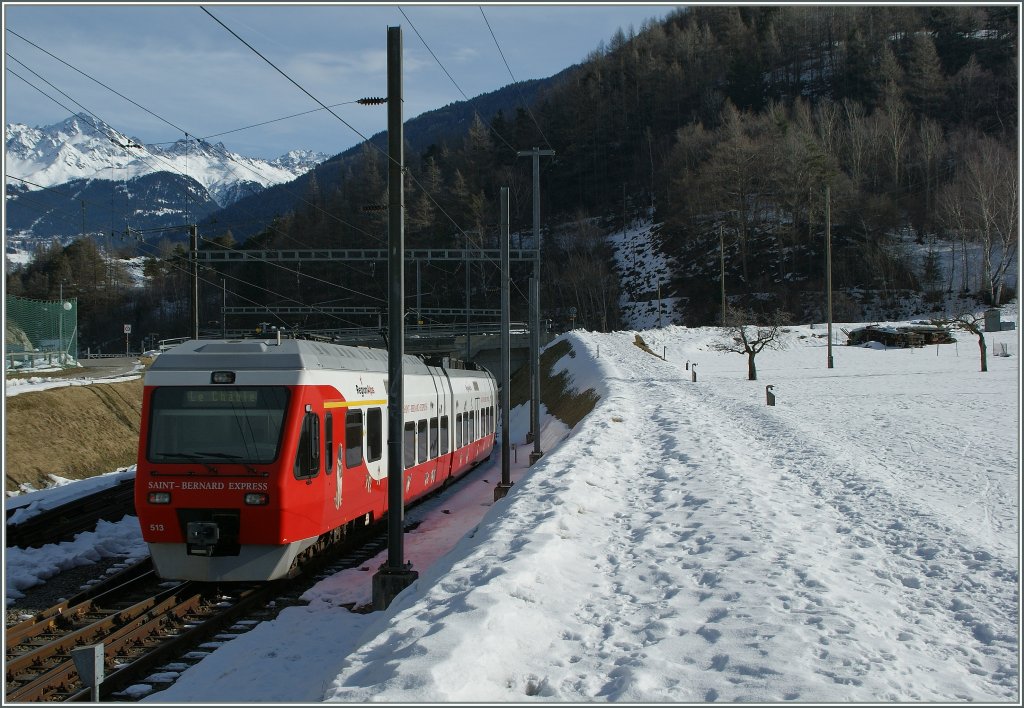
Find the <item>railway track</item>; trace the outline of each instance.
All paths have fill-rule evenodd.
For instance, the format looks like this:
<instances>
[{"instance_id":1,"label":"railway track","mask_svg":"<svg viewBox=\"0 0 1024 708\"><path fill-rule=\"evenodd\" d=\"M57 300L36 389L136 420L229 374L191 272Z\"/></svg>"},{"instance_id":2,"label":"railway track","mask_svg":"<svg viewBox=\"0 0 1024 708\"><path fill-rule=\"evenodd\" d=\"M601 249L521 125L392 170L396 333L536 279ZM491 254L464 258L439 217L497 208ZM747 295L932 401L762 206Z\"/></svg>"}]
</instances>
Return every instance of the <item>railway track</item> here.
<instances>
[{"instance_id":1,"label":"railway track","mask_svg":"<svg viewBox=\"0 0 1024 708\"><path fill-rule=\"evenodd\" d=\"M128 515L135 514L133 490L134 479L126 479L115 485L86 496L79 497L67 503L41 512L21 523L6 525L5 542L6 547L30 548L72 540L77 533L94 530L99 520L117 521ZM7 514L8 519L18 510L11 510Z\"/></svg>"},{"instance_id":2,"label":"railway track","mask_svg":"<svg viewBox=\"0 0 1024 708\"><path fill-rule=\"evenodd\" d=\"M99 699L134 700L134 696L121 693L168 663L194 663L202 657L201 646L213 639L225 641L268 619L268 605L274 615L288 605L297 604L303 592L324 577L366 562L386 547L386 530L376 525L372 535L329 547L308 562L295 578L264 583L230 583L166 582L157 577L148 558L95 587L7 629L5 667L5 702L20 702L89 700L91 689L81 681L70 652L80 646L103 644L105 675ZM174 672L158 672L162 679L148 682L162 688L173 682Z\"/></svg>"}]
</instances>

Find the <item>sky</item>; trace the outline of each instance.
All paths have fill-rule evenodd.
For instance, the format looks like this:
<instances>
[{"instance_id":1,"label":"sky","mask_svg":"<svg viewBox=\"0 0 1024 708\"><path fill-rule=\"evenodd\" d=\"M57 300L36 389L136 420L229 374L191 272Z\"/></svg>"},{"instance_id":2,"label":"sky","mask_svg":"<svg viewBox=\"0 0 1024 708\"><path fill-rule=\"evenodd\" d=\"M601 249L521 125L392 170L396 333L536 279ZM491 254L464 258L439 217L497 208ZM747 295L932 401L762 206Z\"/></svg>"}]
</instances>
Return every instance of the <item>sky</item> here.
<instances>
[{"instance_id":1,"label":"sky","mask_svg":"<svg viewBox=\"0 0 1024 708\"><path fill-rule=\"evenodd\" d=\"M592 387L601 398L593 412L571 431L542 411L542 459L526 468L527 407L513 411L511 440L517 447L509 496L494 503L500 453L453 488L454 494L408 513L422 524L406 535L405 553L421 576L383 612L355 614L342 605L371 602L371 572L352 569L323 579L296 605L231 640L222 637L205 645L198 663L165 665L127 692L145 703L475 702L1011 703L1020 699L1019 531L1020 527L1019 330L988 334L988 343L1007 345L1010 357L989 357L989 372L980 373L976 340L961 333L957 343L912 349L833 346L835 367L827 369L822 324L789 327L783 349L758 355L759 381L747 381L745 356L711 350L720 330L674 326L603 334L579 330L563 334L574 352L555 364L579 391ZM99 556L131 558L145 553L134 516L67 543L5 554L7 597L61 566L88 564ZM70 488L115 483L130 469L9 499L6 506L44 507L48 495L67 499ZM1003 319L1020 323L1015 305L1003 308ZM766 385L773 385L777 405L766 406ZM177 679L168 689L153 690L160 678ZM637 335L664 360L637 348ZM384 553L364 565L373 570L387 559Z\"/></svg>"},{"instance_id":2,"label":"sky","mask_svg":"<svg viewBox=\"0 0 1024 708\"><path fill-rule=\"evenodd\" d=\"M355 106L355 99L387 95L387 28L403 27L404 119L524 80L546 78L582 60L621 28L639 30L645 21L663 19L676 4L497 4L451 3L444 5L378 3L373 5L333 4L55 4L3 3L4 44L4 122L41 126L57 123L84 108L124 134L148 144L172 142L188 135L224 142L231 152L270 160L298 148L334 155L387 128L386 106ZM210 13L261 54L273 67L214 20ZM335 116L322 109L318 102L331 107Z\"/></svg>"}]
</instances>

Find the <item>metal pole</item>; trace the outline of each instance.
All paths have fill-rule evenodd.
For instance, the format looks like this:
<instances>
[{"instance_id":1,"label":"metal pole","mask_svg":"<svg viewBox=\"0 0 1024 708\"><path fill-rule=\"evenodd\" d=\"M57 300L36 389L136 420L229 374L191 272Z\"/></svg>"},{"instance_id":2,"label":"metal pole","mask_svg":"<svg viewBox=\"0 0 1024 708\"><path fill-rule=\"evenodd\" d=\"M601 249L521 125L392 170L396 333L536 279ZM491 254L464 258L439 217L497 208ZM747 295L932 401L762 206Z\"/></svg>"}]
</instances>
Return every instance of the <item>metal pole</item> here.
<instances>
[{"instance_id":1,"label":"metal pole","mask_svg":"<svg viewBox=\"0 0 1024 708\"><path fill-rule=\"evenodd\" d=\"M658 312L659 317L658 320L658 327L661 328L662 326L662 310L661 281L659 275L658 280L657 291L659 303Z\"/></svg>"},{"instance_id":2,"label":"metal pole","mask_svg":"<svg viewBox=\"0 0 1024 708\"><path fill-rule=\"evenodd\" d=\"M404 413L404 209L403 176L404 165L402 111L403 92L402 83L402 36L400 27L389 27L387 49L388 75L389 239L388 257L389 279L388 399L388 549L387 562L373 578L373 603L375 609L385 609L400 592L417 578L418 574L405 565L403 543L404 507L403 493L404 459L403 421Z\"/></svg>"},{"instance_id":3,"label":"metal pole","mask_svg":"<svg viewBox=\"0 0 1024 708\"><path fill-rule=\"evenodd\" d=\"M500 233L501 261L500 266L501 318L500 337L501 381L500 396L502 432L501 441L501 480L494 490L494 501L504 498L512 484L510 477L510 402L509 398L510 378L510 340L509 323L510 319L509 252L509 199L507 186L500 189Z\"/></svg>"},{"instance_id":4,"label":"metal pole","mask_svg":"<svg viewBox=\"0 0 1024 708\"><path fill-rule=\"evenodd\" d=\"M465 360L469 361L471 357L470 314L470 296L471 282L470 271L471 263L469 255L469 236L467 232L466 237L465 268L465 291L466 313L466 349Z\"/></svg>"},{"instance_id":5,"label":"metal pole","mask_svg":"<svg viewBox=\"0 0 1024 708\"><path fill-rule=\"evenodd\" d=\"M63 299L63 280L60 284L59 296L60 298L60 304L58 308L59 326L59 339L60 355L58 361L62 366L64 360L63 325L64 300Z\"/></svg>"},{"instance_id":6,"label":"metal pole","mask_svg":"<svg viewBox=\"0 0 1024 708\"><path fill-rule=\"evenodd\" d=\"M831 250L830 219L830 188L826 186L825 191L826 209L825 213L826 227L826 238L825 245L826 267L827 329L827 368L834 368L834 363L832 351L832 294L831 271Z\"/></svg>"},{"instance_id":7,"label":"metal pole","mask_svg":"<svg viewBox=\"0 0 1024 708\"><path fill-rule=\"evenodd\" d=\"M226 340L226 281L222 278L222 308L221 312L222 324L222 338Z\"/></svg>"},{"instance_id":8,"label":"metal pole","mask_svg":"<svg viewBox=\"0 0 1024 708\"><path fill-rule=\"evenodd\" d=\"M421 317L422 308L421 295L422 297L421 274L421 263L419 259L416 260L416 311L417 325L422 324L422 315Z\"/></svg>"},{"instance_id":9,"label":"metal pole","mask_svg":"<svg viewBox=\"0 0 1024 708\"><path fill-rule=\"evenodd\" d=\"M532 387L531 418L530 430L533 438L535 447L531 457L531 465L535 454L538 458L541 454L539 442L539 303L536 308L531 308L530 315L531 347L530 367ZM554 156L554 150L542 150L535 147L528 151L518 151L516 156L528 156L532 157L533 179L533 238L536 255L533 264L533 277L539 284L540 278L540 262L539 258L540 240L540 175L539 160L540 156ZM533 345L534 336L538 337L537 346Z\"/></svg>"},{"instance_id":10,"label":"metal pole","mask_svg":"<svg viewBox=\"0 0 1024 708\"><path fill-rule=\"evenodd\" d=\"M404 448L403 444L404 402L404 261L403 182L402 169L404 165L402 123L401 27L388 27L388 68L389 218L389 325L388 446L389 451L388 472L388 512L389 522L388 567L400 568L404 565L402 528L404 519L403 480Z\"/></svg>"},{"instance_id":11,"label":"metal pole","mask_svg":"<svg viewBox=\"0 0 1024 708\"><path fill-rule=\"evenodd\" d=\"M726 307L725 270L724 247L724 229L720 224L720 266L721 288L721 300L722 324L725 325L726 321Z\"/></svg>"},{"instance_id":12,"label":"metal pole","mask_svg":"<svg viewBox=\"0 0 1024 708\"><path fill-rule=\"evenodd\" d=\"M533 385L532 396L533 442L534 448L529 459L531 465L543 456L540 443L540 391L539 368L539 343L540 339L539 324L539 279L533 276L530 280L530 293L531 323L530 328L531 366L534 372L532 378Z\"/></svg>"},{"instance_id":13,"label":"metal pole","mask_svg":"<svg viewBox=\"0 0 1024 708\"><path fill-rule=\"evenodd\" d=\"M198 272L199 268L198 263L198 248L197 225L189 225L190 243L190 253L191 299L192 339L199 339L199 304L198 291L199 283Z\"/></svg>"}]
</instances>

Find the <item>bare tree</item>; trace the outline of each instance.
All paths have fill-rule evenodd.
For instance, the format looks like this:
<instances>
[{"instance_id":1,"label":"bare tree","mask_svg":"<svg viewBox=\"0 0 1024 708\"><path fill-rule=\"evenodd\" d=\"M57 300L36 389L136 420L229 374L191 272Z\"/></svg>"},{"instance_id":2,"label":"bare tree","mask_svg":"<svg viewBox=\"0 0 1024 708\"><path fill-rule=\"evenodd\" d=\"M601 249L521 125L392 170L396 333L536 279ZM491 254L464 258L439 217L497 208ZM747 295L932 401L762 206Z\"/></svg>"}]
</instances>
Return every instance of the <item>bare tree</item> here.
<instances>
[{"instance_id":1,"label":"bare tree","mask_svg":"<svg viewBox=\"0 0 1024 708\"><path fill-rule=\"evenodd\" d=\"M987 372L987 355L983 324L984 320L984 313L980 314L969 312L959 314L950 320L943 321L944 325L972 333L977 336L980 353L980 372Z\"/></svg>"},{"instance_id":2,"label":"bare tree","mask_svg":"<svg viewBox=\"0 0 1024 708\"><path fill-rule=\"evenodd\" d=\"M1020 205L1017 177L1017 161L1014 148L1008 148L989 136L971 135L963 143L963 158L954 181L943 190L941 204L942 212L947 226L959 234L966 260L966 242L968 238L979 243L981 250L981 291L989 303L998 305L1001 300L1005 277L1010 267L1015 263L1018 246L1019 210Z\"/></svg>"},{"instance_id":3,"label":"bare tree","mask_svg":"<svg viewBox=\"0 0 1024 708\"><path fill-rule=\"evenodd\" d=\"M774 349L781 349L785 346L781 339L782 326L791 321L789 313L777 310L768 317L766 324L760 325L751 324L758 318L751 309L739 308L728 306L725 315L722 339L712 344L712 350L745 354L748 358L748 380L757 380L755 361L756 355L765 348Z\"/></svg>"}]
</instances>

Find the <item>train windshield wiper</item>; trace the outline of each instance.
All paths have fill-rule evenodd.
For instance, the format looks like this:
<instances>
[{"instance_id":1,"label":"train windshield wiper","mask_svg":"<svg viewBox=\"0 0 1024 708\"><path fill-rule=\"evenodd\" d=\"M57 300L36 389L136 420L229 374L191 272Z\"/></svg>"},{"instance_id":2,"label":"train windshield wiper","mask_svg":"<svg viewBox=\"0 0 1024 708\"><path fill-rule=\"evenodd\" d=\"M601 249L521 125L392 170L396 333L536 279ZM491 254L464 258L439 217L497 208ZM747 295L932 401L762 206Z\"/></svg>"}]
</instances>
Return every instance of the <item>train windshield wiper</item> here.
<instances>
[{"instance_id":1,"label":"train windshield wiper","mask_svg":"<svg viewBox=\"0 0 1024 708\"><path fill-rule=\"evenodd\" d=\"M228 460L242 460L244 456L234 454L219 452L209 452L197 451L197 456L211 457ZM248 472L254 475L268 476L266 472L259 472L247 462L242 462Z\"/></svg>"},{"instance_id":2,"label":"train windshield wiper","mask_svg":"<svg viewBox=\"0 0 1024 708\"><path fill-rule=\"evenodd\" d=\"M156 454L168 459L168 461L172 461L176 458L180 458L192 461L200 461L207 455L203 453L198 454L181 452L176 451L172 452L158 452ZM211 472L215 474L219 474L218 470L207 462L203 462L204 466Z\"/></svg>"}]
</instances>

